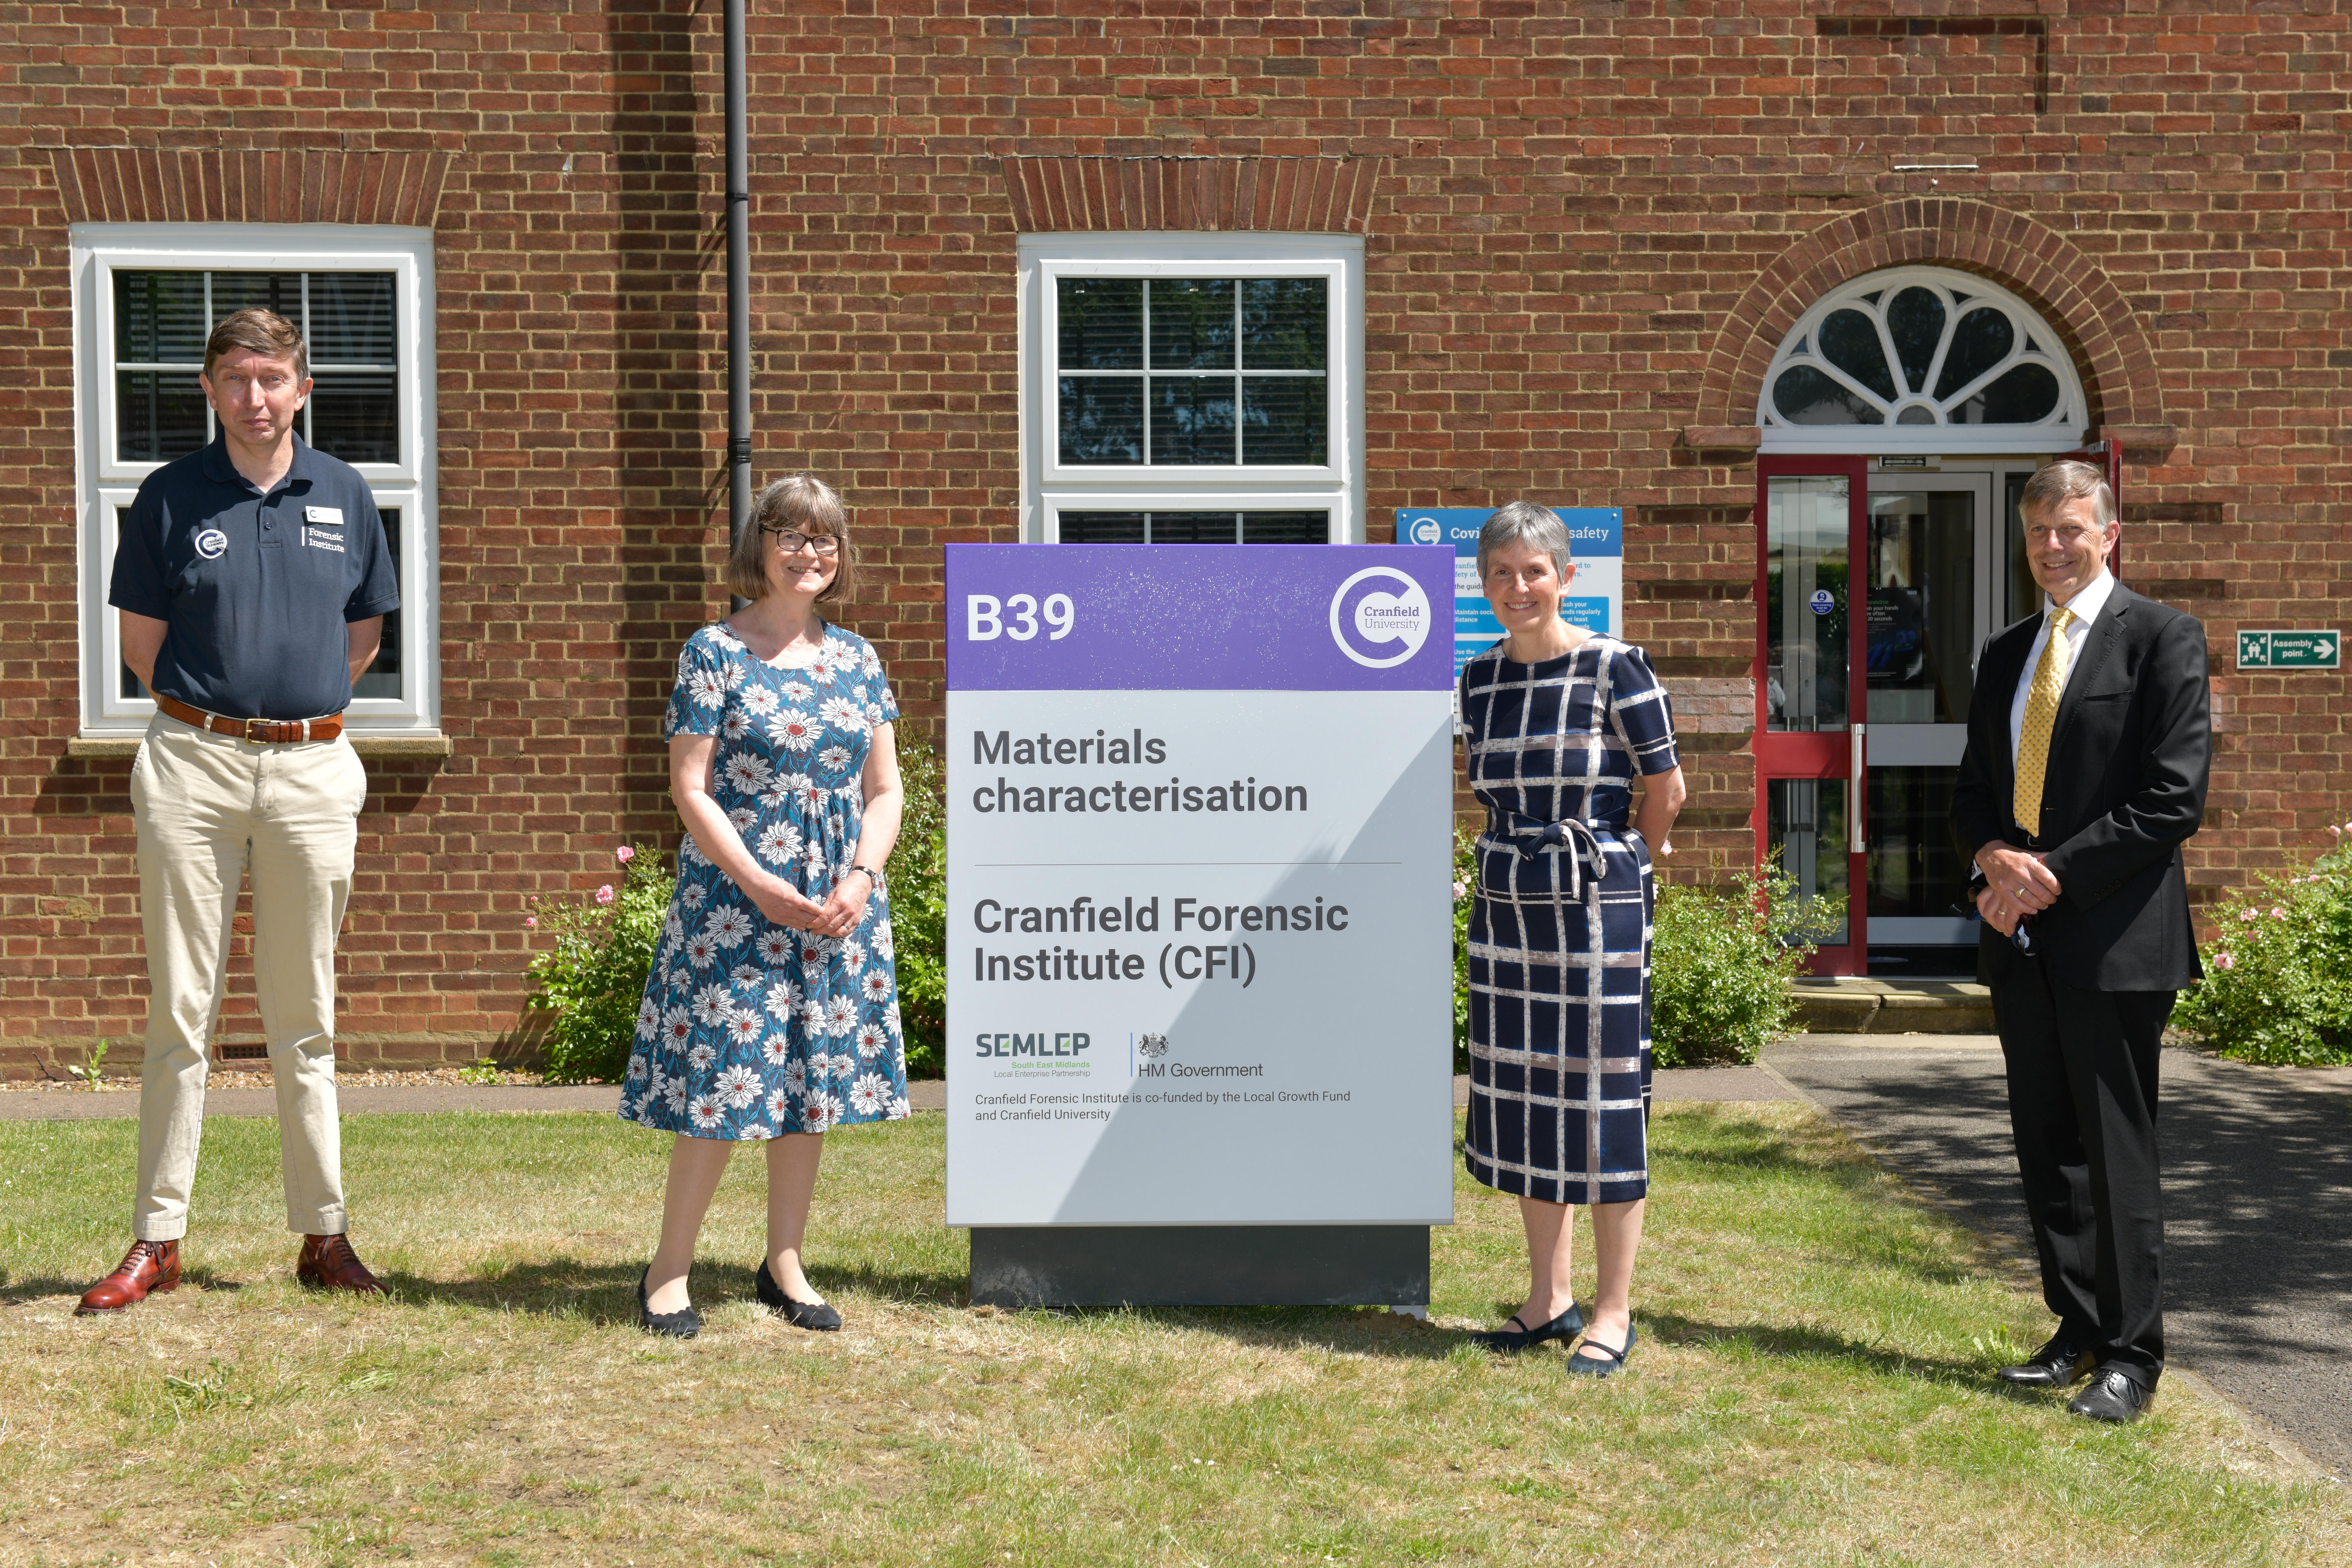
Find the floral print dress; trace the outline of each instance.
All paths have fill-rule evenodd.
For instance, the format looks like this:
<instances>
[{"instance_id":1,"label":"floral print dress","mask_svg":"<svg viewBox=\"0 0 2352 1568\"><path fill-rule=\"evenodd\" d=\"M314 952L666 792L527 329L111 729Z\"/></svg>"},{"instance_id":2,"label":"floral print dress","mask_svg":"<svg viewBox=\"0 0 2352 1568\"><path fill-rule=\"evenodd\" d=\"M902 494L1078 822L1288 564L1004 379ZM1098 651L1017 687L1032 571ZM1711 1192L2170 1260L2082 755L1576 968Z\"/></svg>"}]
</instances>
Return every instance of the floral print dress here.
<instances>
[{"instance_id":1,"label":"floral print dress","mask_svg":"<svg viewBox=\"0 0 2352 1568\"><path fill-rule=\"evenodd\" d=\"M688 835L681 840L677 882L640 1009L619 1115L653 1129L713 1139L752 1140L908 1116L908 1106L887 889L878 879L857 928L845 938L827 938L772 923ZM724 624L698 630L682 649L663 735L716 735L711 793L755 858L807 897L823 901L852 864L863 817L862 775L875 729L899 715L878 658L863 637L829 625L817 658L807 667L778 668L761 660Z\"/></svg>"}]
</instances>

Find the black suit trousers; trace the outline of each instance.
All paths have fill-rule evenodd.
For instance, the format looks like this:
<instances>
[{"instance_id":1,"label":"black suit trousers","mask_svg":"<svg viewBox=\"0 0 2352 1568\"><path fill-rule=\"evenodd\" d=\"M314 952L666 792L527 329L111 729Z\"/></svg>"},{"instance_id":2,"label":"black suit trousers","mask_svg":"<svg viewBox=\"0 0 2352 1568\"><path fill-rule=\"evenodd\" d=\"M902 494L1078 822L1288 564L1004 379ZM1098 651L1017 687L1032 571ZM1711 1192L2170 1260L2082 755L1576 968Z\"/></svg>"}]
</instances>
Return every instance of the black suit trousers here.
<instances>
[{"instance_id":1,"label":"black suit trousers","mask_svg":"<svg viewBox=\"0 0 2352 1568\"><path fill-rule=\"evenodd\" d=\"M2157 1121L2160 1037L2178 994L2170 991L2098 991L2065 984L2043 959L2013 958L1991 979L1991 997L2002 1044L2016 1151L2048 1308L2100 1361L2152 1388L2162 1370L2161 1262L2163 1234Z\"/></svg>"}]
</instances>

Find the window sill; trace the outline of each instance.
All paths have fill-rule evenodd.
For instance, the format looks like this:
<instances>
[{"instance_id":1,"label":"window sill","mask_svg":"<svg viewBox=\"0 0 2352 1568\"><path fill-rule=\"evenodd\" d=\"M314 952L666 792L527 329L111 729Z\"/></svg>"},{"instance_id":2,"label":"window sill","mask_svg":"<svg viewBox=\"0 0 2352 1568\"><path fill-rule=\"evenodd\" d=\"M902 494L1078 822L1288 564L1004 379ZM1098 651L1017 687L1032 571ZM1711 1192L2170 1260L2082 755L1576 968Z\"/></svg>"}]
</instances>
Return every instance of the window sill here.
<instances>
[{"instance_id":1,"label":"window sill","mask_svg":"<svg viewBox=\"0 0 2352 1568\"><path fill-rule=\"evenodd\" d=\"M439 731L390 734L350 733L349 738L354 750L362 758L443 758L454 755L454 742ZM67 741L67 756L77 759L128 759L134 754L142 738L138 734L74 737Z\"/></svg>"}]
</instances>

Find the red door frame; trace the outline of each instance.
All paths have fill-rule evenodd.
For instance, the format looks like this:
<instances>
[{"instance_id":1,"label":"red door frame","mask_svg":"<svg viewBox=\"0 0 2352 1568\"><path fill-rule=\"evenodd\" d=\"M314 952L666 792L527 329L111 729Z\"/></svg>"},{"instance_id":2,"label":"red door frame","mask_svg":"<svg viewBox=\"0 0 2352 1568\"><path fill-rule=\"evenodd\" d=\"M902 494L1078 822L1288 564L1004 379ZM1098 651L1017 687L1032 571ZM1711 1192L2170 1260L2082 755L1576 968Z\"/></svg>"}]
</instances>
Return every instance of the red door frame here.
<instances>
[{"instance_id":1,"label":"red door frame","mask_svg":"<svg viewBox=\"0 0 2352 1568\"><path fill-rule=\"evenodd\" d=\"M1759 613L1752 682L1757 700L1754 742L1757 784L1751 824L1759 869L1767 849L1769 783L1780 779L1844 779L1848 781L1848 942L1817 950L1806 965L1809 973L1837 975L1867 973L1865 854L1851 847L1864 842L1867 828L1865 780L1859 761L1864 742L1867 691L1868 458L1837 456L1759 456L1757 460L1756 533L1758 548L1755 601ZM1769 486L1778 477L1844 477L1849 480L1848 671L1849 730L1831 732L1770 731L1766 690L1769 626Z\"/></svg>"}]
</instances>

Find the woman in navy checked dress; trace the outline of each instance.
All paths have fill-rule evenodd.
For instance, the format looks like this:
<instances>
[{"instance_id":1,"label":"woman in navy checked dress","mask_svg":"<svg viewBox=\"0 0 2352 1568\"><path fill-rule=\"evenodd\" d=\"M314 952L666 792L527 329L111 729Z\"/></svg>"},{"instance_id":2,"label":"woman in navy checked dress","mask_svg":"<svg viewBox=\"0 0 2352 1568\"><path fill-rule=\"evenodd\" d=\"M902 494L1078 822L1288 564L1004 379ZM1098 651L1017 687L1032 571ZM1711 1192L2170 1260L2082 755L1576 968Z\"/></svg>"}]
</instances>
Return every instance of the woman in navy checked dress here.
<instances>
[{"instance_id":1,"label":"woman in navy checked dress","mask_svg":"<svg viewBox=\"0 0 2352 1568\"><path fill-rule=\"evenodd\" d=\"M1520 1310L1486 1342L1507 1352L1585 1334L1568 1363L1571 1371L1603 1376L1622 1367L1635 1341L1628 1299L1648 1181L1646 1139L1651 1073L1648 961L1654 894L1652 853L1671 853L1665 835L1685 797L1668 700L1641 647L1563 623L1559 607L1574 573L1566 529L1549 509L1521 501L1500 509L1481 530L1478 565L1488 599L1509 635L1465 666L1460 686L1469 780L1489 819L1476 844L1477 882L1469 926L1471 1096L1464 1155L1472 1176L1518 1198L1530 1253L1530 1292ZM1572 1298L1570 1269L1572 1205L1592 1208L1599 1285L1589 1329Z\"/></svg>"},{"instance_id":2,"label":"woman in navy checked dress","mask_svg":"<svg viewBox=\"0 0 2352 1568\"><path fill-rule=\"evenodd\" d=\"M698 1329L686 1279L704 1214L737 1142L765 1142L769 1178L768 1247L755 1279L761 1301L802 1328L838 1329L841 1318L809 1285L800 1258L825 1130L839 1124L898 1119L908 1115L891 923L881 870L898 836L903 801L892 726L898 713L877 656L861 637L824 622L819 609L846 590L854 561L844 510L831 488L804 475L770 484L730 557L730 586L752 604L687 641L665 724L674 798L686 825L677 883L644 997L619 1114L675 1135L659 1244L640 1287L640 1320L650 1331L690 1338Z\"/></svg>"}]
</instances>

